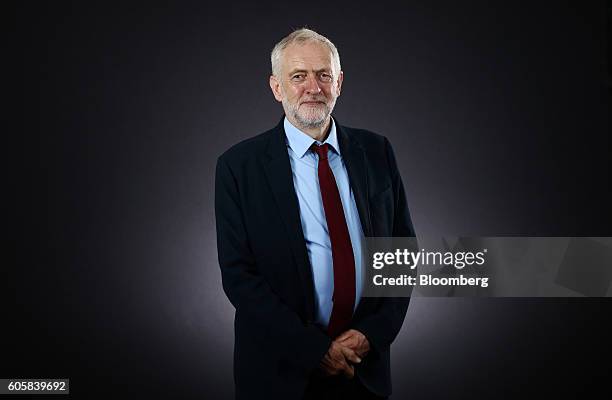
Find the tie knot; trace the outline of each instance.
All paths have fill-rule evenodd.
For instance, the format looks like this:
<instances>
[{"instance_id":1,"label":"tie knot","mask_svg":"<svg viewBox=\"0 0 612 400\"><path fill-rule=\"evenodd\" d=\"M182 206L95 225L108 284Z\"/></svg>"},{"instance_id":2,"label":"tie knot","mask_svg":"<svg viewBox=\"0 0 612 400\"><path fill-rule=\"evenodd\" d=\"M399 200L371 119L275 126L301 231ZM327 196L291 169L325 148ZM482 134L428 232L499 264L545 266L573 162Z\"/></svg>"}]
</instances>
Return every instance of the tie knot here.
<instances>
[{"instance_id":1,"label":"tie knot","mask_svg":"<svg viewBox=\"0 0 612 400\"><path fill-rule=\"evenodd\" d=\"M320 159L328 159L328 152L329 146L327 143L320 145L320 146L315 143L313 143L311 147L312 150L316 153L317 153Z\"/></svg>"}]
</instances>

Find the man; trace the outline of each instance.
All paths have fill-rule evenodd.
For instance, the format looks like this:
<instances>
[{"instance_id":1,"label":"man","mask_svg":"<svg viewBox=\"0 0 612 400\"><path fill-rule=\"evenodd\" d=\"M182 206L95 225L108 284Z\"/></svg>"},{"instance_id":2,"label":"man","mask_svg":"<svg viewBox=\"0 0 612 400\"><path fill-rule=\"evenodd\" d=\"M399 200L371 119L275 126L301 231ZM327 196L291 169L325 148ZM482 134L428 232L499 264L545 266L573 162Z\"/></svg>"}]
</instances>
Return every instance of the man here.
<instances>
[{"instance_id":1,"label":"man","mask_svg":"<svg viewBox=\"0 0 612 400\"><path fill-rule=\"evenodd\" d=\"M390 368L390 345L400 330L408 305L409 298L361 298L363 283L362 250L365 236L414 236L403 187L391 146L385 137L367 131L340 126L331 114L342 87L343 78L337 49L328 39L309 29L300 29L281 40L272 51L270 85L276 101L281 102L286 115L275 128L236 145L219 157L217 165L215 202L218 252L224 290L236 309L235 328L234 374L237 399L384 398L391 393Z\"/></svg>"}]
</instances>

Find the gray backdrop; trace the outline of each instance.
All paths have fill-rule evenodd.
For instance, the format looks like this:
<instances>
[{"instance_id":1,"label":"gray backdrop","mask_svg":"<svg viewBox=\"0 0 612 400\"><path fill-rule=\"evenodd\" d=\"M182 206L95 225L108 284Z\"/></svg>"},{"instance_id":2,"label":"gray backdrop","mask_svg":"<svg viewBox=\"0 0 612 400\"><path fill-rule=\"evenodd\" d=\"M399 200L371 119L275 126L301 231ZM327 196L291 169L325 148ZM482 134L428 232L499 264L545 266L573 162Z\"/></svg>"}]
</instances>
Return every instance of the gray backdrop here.
<instances>
[{"instance_id":1,"label":"gray backdrop","mask_svg":"<svg viewBox=\"0 0 612 400\"><path fill-rule=\"evenodd\" d=\"M9 131L7 181L15 203L7 210L16 277L2 280L10 300L4 303L2 377L69 377L75 398L89 398L98 392L222 399L232 394L233 309L222 292L216 254L213 203L214 166L217 156L234 143L273 127L282 115L268 88L269 53L274 43L295 28L307 25L329 37L338 46L346 79L335 113L340 123L385 134L394 146L417 233L431 235L610 236L609 85L607 3L563 4L558 2L502 4L483 2L422 2L390 7L374 1L365 7L354 3L215 4L147 5L21 5L14 16L9 61L17 71L6 78L16 87L14 125ZM609 301L591 299L418 299L412 300L406 321L393 349L394 398L426 399L485 395L582 393L585 387L604 387L607 372L594 365L610 359L609 338L602 327L612 311Z\"/></svg>"}]
</instances>

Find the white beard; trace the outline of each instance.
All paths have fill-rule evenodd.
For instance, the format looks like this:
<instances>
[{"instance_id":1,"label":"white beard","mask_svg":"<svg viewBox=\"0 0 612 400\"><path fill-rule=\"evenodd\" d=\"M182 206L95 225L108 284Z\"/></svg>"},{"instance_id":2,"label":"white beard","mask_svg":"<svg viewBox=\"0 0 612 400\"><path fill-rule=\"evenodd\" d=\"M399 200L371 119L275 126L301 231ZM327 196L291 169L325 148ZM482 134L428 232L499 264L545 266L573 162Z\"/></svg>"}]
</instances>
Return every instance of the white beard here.
<instances>
[{"instance_id":1,"label":"white beard","mask_svg":"<svg viewBox=\"0 0 612 400\"><path fill-rule=\"evenodd\" d=\"M325 124L335 105L336 99L334 98L332 103L329 105L325 103L318 104L317 106L302 104L301 107L295 104L290 104L285 95L283 94L282 104L286 114L290 115L300 126L299 127L308 129L319 128Z\"/></svg>"}]
</instances>

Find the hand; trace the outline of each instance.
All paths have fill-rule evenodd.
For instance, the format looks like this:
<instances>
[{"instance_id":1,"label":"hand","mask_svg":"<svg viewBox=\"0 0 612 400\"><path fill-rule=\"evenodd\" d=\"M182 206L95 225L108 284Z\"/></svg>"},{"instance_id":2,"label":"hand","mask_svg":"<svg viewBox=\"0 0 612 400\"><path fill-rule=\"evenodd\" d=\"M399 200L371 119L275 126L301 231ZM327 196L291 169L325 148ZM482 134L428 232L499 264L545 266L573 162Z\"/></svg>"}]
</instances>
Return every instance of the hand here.
<instances>
[{"instance_id":1,"label":"hand","mask_svg":"<svg viewBox=\"0 0 612 400\"><path fill-rule=\"evenodd\" d=\"M356 363L360 363L361 359L356 354L353 350L335 341L330 346L328 351L321 362L320 367L326 375L337 375L341 373L350 379L354 377L354 366L349 362Z\"/></svg>"},{"instance_id":2,"label":"hand","mask_svg":"<svg viewBox=\"0 0 612 400\"><path fill-rule=\"evenodd\" d=\"M362 358L366 356L370 349L369 341L367 339L362 333L354 329L350 329L342 334L336 338L334 342L342 345L354 351L356 355Z\"/></svg>"}]
</instances>

